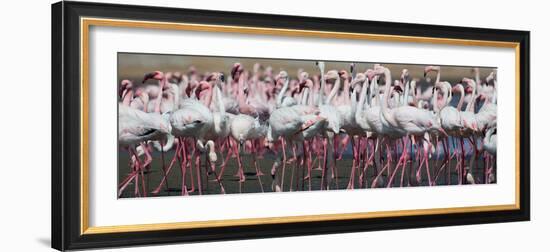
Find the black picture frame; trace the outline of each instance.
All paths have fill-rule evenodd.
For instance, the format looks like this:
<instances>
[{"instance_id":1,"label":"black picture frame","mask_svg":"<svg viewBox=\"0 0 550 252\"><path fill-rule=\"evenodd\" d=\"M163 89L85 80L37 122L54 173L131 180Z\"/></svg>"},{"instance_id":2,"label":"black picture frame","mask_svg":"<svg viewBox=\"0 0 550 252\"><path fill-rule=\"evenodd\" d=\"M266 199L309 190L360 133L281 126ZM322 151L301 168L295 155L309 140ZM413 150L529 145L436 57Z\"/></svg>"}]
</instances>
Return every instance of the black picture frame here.
<instances>
[{"instance_id":1,"label":"black picture frame","mask_svg":"<svg viewBox=\"0 0 550 252\"><path fill-rule=\"evenodd\" d=\"M95 3L69 2L65 1L52 4L52 179L52 217L52 248L62 250L182 242L190 242L322 234L457 225L520 221L530 220L530 68L530 32L522 31L430 25L320 18L186 9ZM80 173L81 152L80 147L80 67L80 32L79 19L84 16L107 18L147 20L165 22L177 22L292 29L426 37L515 42L519 43L520 57L519 80L521 84L519 89L520 131L519 152L520 162L519 209L498 211L457 213L329 221L320 221L206 228L95 234L81 234Z\"/></svg>"}]
</instances>

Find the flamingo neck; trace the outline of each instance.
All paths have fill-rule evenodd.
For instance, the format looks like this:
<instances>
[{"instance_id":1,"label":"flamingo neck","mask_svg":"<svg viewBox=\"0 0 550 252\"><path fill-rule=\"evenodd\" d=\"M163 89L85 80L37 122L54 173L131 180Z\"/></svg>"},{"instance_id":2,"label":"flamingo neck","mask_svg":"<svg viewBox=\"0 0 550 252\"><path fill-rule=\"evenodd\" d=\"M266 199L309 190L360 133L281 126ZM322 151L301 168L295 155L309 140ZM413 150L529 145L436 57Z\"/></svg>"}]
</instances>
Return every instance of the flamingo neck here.
<instances>
[{"instance_id":1,"label":"flamingo neck","mask_svg":"<svg viewBox=\"0 0 550 252\"><path fill-rule=\"evenodd\" d=\"M302 105L309 105L308 99L309 97L309 88L307 87L305 87L302 93L302 97L301 102Z\"/></svg>"},{"instance_id":2,"label":"flamingo neck","mask_svg":"<svg viewBox=\"0 0 550 252\"><path fill-rule=\"evenodd\" d=\"M131 100L132 95L133 97L133 90L132 90L125 92L123 97L122 104L126 106L130 106Z\"/></svg>"},{"instance_id":3,"label":"flamingo neck","mask_svg":"<svg viewBox=\"0 0 550 252\"><path fill-rule=\"evenodd\" d=\"M451 90L446 89L444 93L443 91L442 103L438 104L438 113L442 109L448 105L450 96L449 93ZM442 106L439 106L440 105Z\"/></svg>"},{"instance_id":4,"label":"flamingo neck","mask_svg":"<svg viewBox=\"0 0 550 252\"><path fill-rule=\"evenodd\" d=\"M368 77L363 83L361 91L359 98L359 100L358 104L359 110L357 111L361 111L364 106L365 101L367 96L368 84Z\"/></svg>"},{"instance_id":5,"label":"flamingo neck","mask_svg":"<svg viewBox=\"0 0 550 252\"><path fill-rule=\"evenodd\" d=\"M488 100L487 97L488 96L483 96L481 97L482 103L481 107L482 105L482 107L486 105Z\"/></svg>"},{"instance_id":6,"label":"flamingo neck","mask_svg":"<svg viewBox=\"0 0 550 252\"><path fill-rule=\"evenodd\" d=\"M457 110L460 111L462 110L463 102L464 102L464 98L465 94L463 86L459 84L458 86L457 84L458 91L459 89L460 97L459 101L457 105Z\"/></svg>"},{"instance_id":7,"label":"flamingo neck","mask_svg":"<svg viewBox=\"0 0 550 252\"><path fill-rule=\"evenodd\" d=\"M244 106L246 102L245 101L244 86L244 78L241 77L243 76L239 76L237 81L238 85L237 91L238 93L237 98L239 105L240 106Z\"/></svg>"},{"instance_id":8,"label":"flamingo neck","mask_svg":"<svg viewBox=\"0 0 550 252\"><path fill-rule=\"evenodd\" d=\"M214 87L214 89L218 106L219 111L221 115L225 115L225 106L223 102L222 92L218 86Z\"/></svg>"},{"instance_id":9,"label":"flamingo neck","mask_svg":"<svg viewBox=\"0 0 550 252\"><path fill-rule=\"evenodd\" d=\"M403 100L402 105L404 106L408 106L408 101L410 86L410 81L407 81L405 85L404 96L402 100Z\"/></svg>"},{"instance_id":10,"label":"flamingo neck","mask_svg":"<svg viewBox=\"0 0 550 252\"><path fill-rule=\"evenodd\" d=\"M206 96L204 103L204 104L207 108L211 108L210 107L212 100L213 96L212 87L209 85L207 89L208 90Z\"/></svg>"},{"instance_id":11,"label":"flamingo neck","mask_svg":"<svg viewBox=\"0 0 550 252\"><path fill-rule=\"evenodd\" d=\"M351 94L350 100L351 104L351 115L355 115L359 110L357 108L357 92L356 88L353 88L353 90Z\"/></svg>"},{"instance_id":12,"label":"flamingo neck","mask_svg":"<svg viewBox=\"0 0 550 252\"><path fill-rule=\"evenodd\" d=\"M321 107L319 106L323 105L323 95L326 84L324 74L324 68L320 68L320 72L321 84L319 88L318 99L318 106Z\"/></svg>"},{"instance_id":13,"label":"flamingo neck","mask_svg":"<svg viewBox=\"0 0 550 252\"><path fill-rule=\"evenodd\" d=\"M143 92L140 96L141 101L142 99L143 105L143 110L144 112L148 112L149 97L147 93Z\"/></svg>"},{"instance_id":14,"label":"flamingo neck","mask_svg":"<svg viewBox=\"0 0 550 252\"><path fill-rule=\"evenodd\" d=\"M179 103L180 97L180 86L175 84L172 84L173 96L175 107L176 108L178 107L180 102Z\"/></svg>"},{"instance_id":15,"label":"flamingo neck","mask_svg":"<svg viewBox=\"0 0 550 252\"><path fill-rule=\"evenodd\" d=\"M367 93L368 78L367 77L363 83L361 91L359 98L359 100L356 106L358 107L356 108L355 109L355 114L354 114L356 122L363 121L363 112L364 104L366 99ZM356 99L352 99L352 105L355 100Z\"/></svg>"},{"instance_id":16,"label":"flamingo neck","mask_svg":"<svg viewBox=\"0 0 550 252\"><path fill-rule=\"evenodd\" d=\"M438 105L437 100L438 93L436 91L436 87L435 84L432 88L432 100L431 102L433 107L433 111L437 113L438 111L439 113L439 109Z\"/></svg>"},{"instance_id":17,"label":"flamingo neck","mask_svg":"<svg viewBox=\"0 0 550 252\"><path fill-rule=\"evenodd\" d=\"M338 76L335 82L334 86L331 91L326 100L325 104L331 104L331 103L333 99L340 87L340 79Z\"/></svg>"},{"instance_id":18,"label":"flamingo neck","mask_svg":"<svg viewBox=\"0 0 550 252\"><path fill-rule=\"evenodd\" d=\"M280 91L277 97L277 105L280 106L282 105L283 99L286 92L288 88L289 84L289 78L286 78L286 79L281 90Z\"/></svg>"},{"instance_id":19,"label":"flamingo neck","mask_svg":"<svg viewBox=\"0 0 550 252\"><path fill-rule=\"evenodd\" d=\"M472 97L472 98L471 102L467 105L466 110L466 111L470 111L473 112L475 108L475 105L477 97L476 93L477 89L477 85L473 80L469 80L468 83L473 86Z\"/></svg>"},{"instance_id":20,"label":"flamingo neck","mask_svg":"<svg viewBox=\"0 0 550 252\"><path fill-rule=\"evenodd\" d=\"M397 124L394 117L393 116L389 111L388 106L388 101L391 91L391 75L387 67L384 71L385 79L385 90L383 98L381 101L381 109L382 115L387 122L391 125L395 127L396 127Z\"/></svg>"},{"instance_id":21,"label":"flamingo neck","mask_svg":"<svg viewBox=\"0 0 550 252\"><path fill-rule=\"evenodd\" d=\"M345 78L344 83L343 98L344 96L344 104L350 104L350 94L349 90L350 86L350 83L348 79L349 78Z\"/></svg>"},{"instance_id":22,"label":"flamingo neck","mask_svg":"<svg viewBox=\"0 0 550 252\"><path fill-rule=\"evenodd\" d=\"M154 111L155 113L159 113L161 112L160 109L163 93L163 89L166 81L166 79L164 76L162 80L159 80L159 93L156 99L155 109Z\"/></svg>"}]
</instances>

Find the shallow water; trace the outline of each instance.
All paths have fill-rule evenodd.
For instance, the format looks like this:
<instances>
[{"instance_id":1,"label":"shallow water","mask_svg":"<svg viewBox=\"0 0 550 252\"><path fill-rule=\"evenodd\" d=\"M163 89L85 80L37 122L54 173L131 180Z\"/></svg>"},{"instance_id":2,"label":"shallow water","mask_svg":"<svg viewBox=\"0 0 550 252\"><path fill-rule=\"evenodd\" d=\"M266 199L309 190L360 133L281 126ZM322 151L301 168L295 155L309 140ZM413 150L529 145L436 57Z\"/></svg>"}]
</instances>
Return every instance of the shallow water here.
<instances>
[{"instance_id":1,"label":"shallow water","mask_svg":"<svg viewBox=\"0 0 550 252\"><path fill-rule=\"evenodd\" d=\"M233 175L237 173L237 165L236 158L232 157L227 165L222 181L226 194L243 193L261 193L263 188L264 192L272 192L272 185L273 181L270 172L275 156L268 153L258 159L260 169L265 175L259 177L262 187L256 176L251 154L241 153L245 172L246 182L239 183L238 178ZM320 190L322 171L314 169L318 167L318 160L314 159L311 182L311 188L309 181L302 179L308 170L296 166L296 162L286 165L283 187L285 192L290 190L295 191L313 191ZM437 172L441 173L435 185L458 185L458 176L456 170L456 158L450 163L450 171L447 167L439 171L443 159L436 160L437 155L433 155L429 162L431 178L436 176ZM350 176L352 164L349 146L341 160L336 161L336 176L329 185L330 190L346 189ZM149 192L153 191L159 184L162 178L162 165L160 152L154 151L153 156L153 161L145 177L146 186ZM180 166L176 163L168 177L168 187L163 187L162 191L156 195L148 193L148 196L175 196L181 195L181 173ZM408 162L403 175L403 187L428 186L426 170L422 167L422 181L418 183L415 175L419 160L414 163ZM205 159L204 154L201 163L202 195L220 194L220 187L213 174L206 176ZM119 151L119 182L123 180L130 171L129 164L129 157L127 151ZM472 172L477 183L483 182L483 170L484 164L483 159L479 158L476 167ZM366 169L366 186L370 189L379 168L371 166ZM134 197L134 186L133 181L122 194L120 198L129 198ZM394 176L392 187L399 187L401 183L402 169L398 169ZM199 195L195 169L193 169L193 180L196 190L189 195ZM380 178L383 183L382 188L386 188L389 175L386 170ZM187 189L191 191L191 173L188 168L186 176ZM165 163L168 164L174 155L174 150L165 153ZM358 175L361 171L357 170L355 178L354 188L359 189L360 187ZM282 164L276 173L279 179L282 175ZM223 159L218 156L217 173ZM470 167L470 160L467 156L465 166ZM396 158L390 167L393 174ZM452 182L448 183L449 175ZM329 177L331 172L327 172Z\"/></svg>"}]
</instances>

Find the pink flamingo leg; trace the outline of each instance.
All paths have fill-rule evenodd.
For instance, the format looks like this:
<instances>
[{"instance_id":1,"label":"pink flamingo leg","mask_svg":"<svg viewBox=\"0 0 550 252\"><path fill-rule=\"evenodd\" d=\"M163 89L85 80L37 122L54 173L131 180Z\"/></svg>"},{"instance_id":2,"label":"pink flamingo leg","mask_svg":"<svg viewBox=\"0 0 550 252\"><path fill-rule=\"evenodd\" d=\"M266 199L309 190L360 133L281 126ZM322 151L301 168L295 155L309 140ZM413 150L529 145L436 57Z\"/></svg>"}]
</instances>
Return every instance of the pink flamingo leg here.
<instances>
[{"instance_id":1,"label":"pink flamingo leg","mask_svg":"<svg viewBox=\"0 0 550 252\"><path fill-rule=\"evenodd\" d=\"M281 183L280 187L283 192L284 190L284 184L285 176L285 172L287 161L286 150L285 146L285 142L283 138L281 138L281 141L283 158L282 165L283 163L281 179Z\"/></svg>"},{"instance_id":2,"label":"pink flamingo leg","mask_svg":"<svg viewBox=\"0 0 550 252\"><path fill-rule=\"evenodd\" d=\"M233 152L233 147L232 149L230 145L231 140L228 138L224 145L227 145L227 155L224 161L221 166L221 169L218 177L217 178L218 180L222 180L223 175L226 167L231 157L234 153Z\"/></svg>"},{"instance_id":3,"label":"pink flamingo leg","mask_svg":"<svg viewBox=\"0 0 550 252\"><path fill-rule=\"evenodd\" d=\"M161 188L165 182L167 185L167 190L168 188L168 184L167 177L169 174L175 162L179 155L180 156L181 149L183 145L182 138L177 138L179 139L177 144L175 153L170 163L168 168L166 170L163 175L163 177L160 183L157 187L157 188L151 193L156 194L160 193L161 189Z\"/></svg>"},{"instance_id":4,"label":"pink flamingo leg","mask_svg":"<svg viewBox=\"0 0 550 252\"><path fill-rule=\"evenodd\" d=\"M201 182L202 184L201 177L201 171L200 173L201 161L200 152L197 147L195 147L195 151L193 153L193 157L195 165L195 169L197 180L197 185L199 193L199 195L202 195L202 187Z\"/></svg>"},{"instance_id":5,"label":"pink flamingo leg","mask_svg":"<svg viewBox=\"0 0 550 252\"><path fill-rule=\"evenodd\" d=\"M384 166L377 175L372 182L371 187L372 188L376 188L378 185L378 181L382 175L388 168L390 164L389 160L391 155L391 152L389 150L389 146L386 153L386 155L388 160Z\"/></svg>"},{"instance_id":6,"label":"pink flamingo leg","mask_svg":"<svg viewBox=\"0 0 550 252\"><path fill-rule=\"evenodd\" d=\"M139 171L141 170L141 165L139 159L139 158L135 153L132 148L127 149L129 150L130 157L134 156L135 158L131 165L132 167L132 172L119 184L119 188L118 197L120 197L125 189L130 183L133 179L134 180L135 186L134 194L137 195L139 194L138 188L136 181L139 175Z\"/></svg>"},{"instance_id":7,"label":"pink flamingo leg","mask_svg":"<svg viewBox=\"0 0 550 252\"><path fill-rule=\"evenodd\" d=\"M335 140L338 135L334 135L332 134L328 136L330 137L331 135L332 137L331 141L329 141L329 145L332 144L329 149L331 152L329 156L332 158L331 169L332 174L331 175L331 179L334 179L336 187L337 190L339 188L338 181L338 171L336 166L336 162L337 158L334 152L336 150L335 147Z\"/></svg>"},{"instance_id":8,"label":"pink flamingo leg","mask_svg":"<svg viewBox=\"0 0 550 252\"><path fill-rule=\"evenodd\" d=\"M181 194L182 196L186 196L189 195L186 184L186 173L187 167L186 169L187 163L187 156L185 143L182 140L182 144L181 153L183 161L181 162L180 166L182 173L182 185Z\"/></svg>"},{"instance_id":9,"label":"pink flamingo leg","mask_svg":"<svg viewBox=\"0 0 550 252\"><path fill-rule=\"evenodd\" d=\"M194 159L193 158L195 157L197 150L196 145L193 141L191 145L193 149L193 150L189 158L186 154L188 166L190 173L191 186L190 193L195 192L195 188L194 175L193 167L192 167Z\"/></svg>"},{"instance_id":10,"label":"pink flamingo leg","mask_svg":"<svg viewBox=\"0 0 550 252\"><path fill-rule=\"evenodd\" d=\"M240 154L238 149L238 145L236 141L234 141L233 147L234 149L234 153L236 153L236 155L238 166L239 182L242 183L245 181L244 170L241 159Z\"/></svg>"},{"instance_id":11,"label":"pink flamingo leg","mask_svg":"<svg viewBox=\"0 0 550 252\"><path fill-rule=\"evenodd\" d=\"M339 142L341 142L338 149L340 150L335 153L338 153L337 158L337 160L341 160L343 157L343 153L344 153L347 146L350 140L350 138L353 142L353 137L346 134L342 139L341 141L335 140Z\"/></svg>"},{"instance_id":12,"label":"pink flamingo leg","mask_svg":"<svg viewBox=\"0 0 550 252\"><path fill-rule=\"evenodd\" d=\"M461 155L461 159L460 164L461 162L460 168L461 166L460 173L460 184L462 184L465 176L465 168L464 164L465 160L464 143L464 139L462 137L460 140Z\"/></svg>"},{"instance_id":13,"label":"pink flamingo leg","mask_svg":"<svg viewBox=\"0 0 550 252\"><path fill-rule=\"evenodd\" d=\"M255 168L256 172L256 176L260 186L262 193L264 192L263 183L262 185L261 177L263 174L260 169L257 163L257 159L256 155L257 151L255 144L255 140L252 140L252 146L253 144L252 152L253 164Z\"/></svg>"},{"instance_id":14,"label":"pink flamingo leg","mask_svg":"<svg viewBox=\"0 0 550 252\"><path fill-rule=\"evenodd\" d=\"M403 148L402 153L395 168L392 173L387 185L387 188L389 188L392 186L393 180L401 164L402 168L402 174L404 174L404 170L406 165L406 159L407 155L406 146L406 141L407 137L405 137L403 141Z\"/></svg>"},{"instance_id":15,"label":"pink flamingo leg","mask_svg":"<svg viewBox=\"0 0 550 252\"><path fill-rule=\"evenodd\" d=\"M428 155L429 149L431 149L430 143L428 141L428 147L424 149L424 159L425 163L426 171L428 178L428 182L429 186L431 186L433 185L433 181L431 179L431 172L429 168L429 159ZM425 141L426 143L426 140L422 140Z\"/></svg>"},{"instance_id":16,"label":"pink flamingo leg","mask_svg":"<svg viewBox=\"0 0 550 252\"><path fill-rule=\"evenodd\" d=\"M347 187L347 189L354 189L354 181L355 175L356 165L359 165L359 156L358 151L359 153L358 147L360 147L355 144L355 141L353 137L351 137L351 141L353 156L352 166L350 176Z\"/></svg>"},{"instance_id":17,"label":"pink flamingo leg","mask_svg":"<svg viewBox=\"0 0 550 252\"><path fill-rule=\"evenodd\" d=\"M321 180L321 190L326 189L326 178L327 164L328 156L327 158L328 152L328 139L326 138L324 139L323 140L323 160L323 164Z\"/></svg>"}]
</instances>

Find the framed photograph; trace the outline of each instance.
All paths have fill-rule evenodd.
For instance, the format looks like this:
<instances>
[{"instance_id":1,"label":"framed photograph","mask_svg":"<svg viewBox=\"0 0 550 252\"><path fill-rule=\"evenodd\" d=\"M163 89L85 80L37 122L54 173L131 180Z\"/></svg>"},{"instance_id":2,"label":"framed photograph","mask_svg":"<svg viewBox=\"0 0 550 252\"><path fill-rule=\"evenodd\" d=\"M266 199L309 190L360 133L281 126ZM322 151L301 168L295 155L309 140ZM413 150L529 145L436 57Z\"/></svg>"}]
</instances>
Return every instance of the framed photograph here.
<instances>
[{"instance_id":1,"label":"framed photograph","mask_svg":"<svg viewBox=\"0 0 550 252\"><path fill-rule=\"evenodd\" d=\"M518 221L530 220L529 31L520 31L259 14L64 1L52 5L52 248L62 250L161 243L240 239Z\"/></svg>"}]
</instances>

